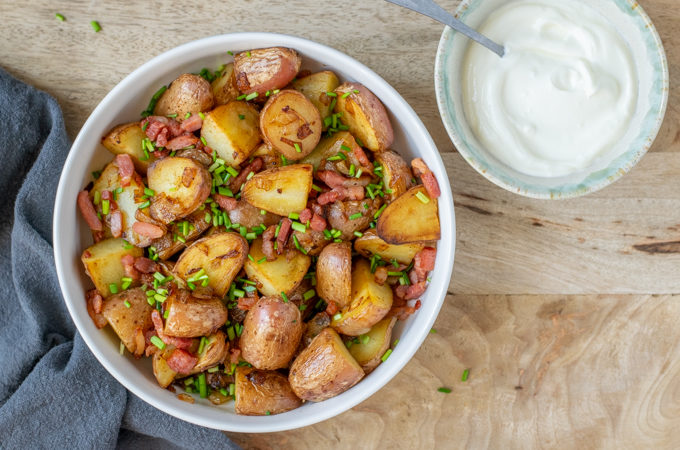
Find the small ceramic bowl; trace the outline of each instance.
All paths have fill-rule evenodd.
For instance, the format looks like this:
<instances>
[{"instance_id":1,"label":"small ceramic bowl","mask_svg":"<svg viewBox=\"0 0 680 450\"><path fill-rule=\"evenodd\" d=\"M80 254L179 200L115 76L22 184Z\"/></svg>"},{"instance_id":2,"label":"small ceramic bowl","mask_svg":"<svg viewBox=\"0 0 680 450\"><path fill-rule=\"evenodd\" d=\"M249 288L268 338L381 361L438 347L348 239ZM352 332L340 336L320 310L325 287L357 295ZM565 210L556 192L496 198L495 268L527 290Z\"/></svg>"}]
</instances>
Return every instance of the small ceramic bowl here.
<instances>
[{"instance_id":1,"label":"small ceramic bowl","mask_svg":"<svg viewBox=\"0 0 680 450\"><path fill-rule=\"evenodd\" d=\"M627 131L607 156L597 159L586 169L566 176L546 178L528 175L515 170L495 157L479 143L467 123L463 108L461 81L462 62L470 40L446 26L440 41L435 62L435 80L436 94L441 117L450 137L457 149L470 165L492 182L512 192L529 197L548 199L572 198L596 191L612 183L630 170L650 148L661 126L667 105L669 84L668 66L662 43L650 19L635 0L588 0L587 4L608 19L618 31L629 47L636 65L639 85L637 106ZM509 2L505 0L463 0L456 12L456 17L473 28L479 27L490 13Z\"/></svg>"},{"instance_id":2,"label":"small ceramic bowl","mask_svg":"<svg viewBox=\"0 0 680 450\"><path fill-rule=\"evenodd\" d=\"M374 72L354 59L332 48L304 39L286 35L266 33L236 33L212 37L188 43L161 54L134 71L118 84L99 104L83 126L71 149L62 172L57 192L54 216L54 248L56 268L64 300L80 334L97 359L122 384L134 394L162 411L195 424L223 430L253 433L279 431L306 426L327 419L343 412L369 397L394 377L414 355L428 334L444 300L451 276L455 247L455 220L451 190L444 166L434 143L420 119L394 88ZM195 396L195 405L181 401L171 392L159 387L153 375L150 358L136 360L128 355L119 355L119 340L109 327L99 330L87 314L85 293L91 286L80 261L81 252L92 243L92 235L76 209L76 195L91 179L91 171L99 169L113 157L100 143L101 137L116 124L137 120L160 85L167 84L183 73L200 71L204 67L214 68L231 60L227 53L280 45L296 49L303 57L303 69L315 70L332 69L341 79L360 82L373 92L385 105L394 129L393 149L408 159L422 157L438 178L442 194L439 200L441 231L434 271L420 310L406 321L399 322L393 332L393 339L399 339L399 344L387 360L351 389L335 397L319 403L307 403L299 408L282 414L257 417L234 414L233 401L219 407Z\"/></svg>"}]
</instances>

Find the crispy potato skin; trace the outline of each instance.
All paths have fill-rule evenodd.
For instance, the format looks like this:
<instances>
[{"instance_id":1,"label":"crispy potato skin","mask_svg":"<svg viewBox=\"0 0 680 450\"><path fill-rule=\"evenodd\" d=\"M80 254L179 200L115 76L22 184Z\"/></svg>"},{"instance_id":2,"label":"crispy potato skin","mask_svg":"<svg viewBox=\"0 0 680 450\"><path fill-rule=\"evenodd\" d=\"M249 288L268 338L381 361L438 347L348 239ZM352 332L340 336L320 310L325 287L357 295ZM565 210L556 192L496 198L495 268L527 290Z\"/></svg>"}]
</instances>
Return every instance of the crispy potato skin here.
<instances>
[{"instance_id":1,"label":"crispy potato skin","mask_svg":"<svg viewBox=\"0 0 680 450\"><path fill-rule=\"evenodd\" d=\"M229 344L227 340L227 336L223 332L218 330L216 333L207 337L208 341L204 348L202 353L198 355L199 358L197 363L190 373L191 374L199 373L223 362L229 351Z\"/></svg>"},{"instance_id":2,"label":"crispy potato skin","mask_svg":"<svg viewBox=\"0 0 680 450\"><path fill-rule=\"evenodd\" d=\"M378 219L376 230L379 237L389 244L403 244L428 241L437 241L440 237L440 229L437 199L429 198L424 187L420 185L410 189L387 206ZM430 200L425 204L416 196L419 192Z\"/></svg>"},{"instance_id":3,"label":"crispy potato skin","mask_svg":"<svg viewBox=\"0 0 680 450\"><path fill-rule=\"evenodd\" d=\"M197 75L187 73L181 75L171 83L169 87L162 95L158 101L154 110L154 114L164 116L173 114L177 114L176 120L182 121L187 113L196 114L200 112L211 110L214 104L214 99L210 84L207 80Z\"/></svg>"},{"instance_id":4,"label":"crispy potato skin","mask_svg":"<svg viewBox=\"0 0 680 450\"><path fill-rule=\"evenodd\" d=\"M151 314L152 310L147 301L145 293L141 288L135 288L121 292L106 299L103 305L102 314L106 319L128 350L133 354L137 350L135 340L137 330L145 331L152 328ZM130 305L129 309L125 304L126 300Z\"/></svg>"},{"instance_id":5,"label":"crispy potato skin","mask_svg":"<svg viewBox=\"0 0 680 450\"><path fill-rule=\"evenodd\" d=\"M353 386L363 378L364 372L351 355L336 331L331 328L324 328L298 356L293 363L289 372L289 381L294 393L301 399L316 402L322 401L340 394Z\"/></svg>"},{"instance_id":6,"label":"crispy potato skin","mask_svg":"<svg viewBox=\"0 0 680 450\"><path fill-rule=\"evenodd\" d=\"M121 258L125 255L129 254L136 258L143 255L142 251L139 247L126 248L126 243L122 238L116 239L107 239L99 242L87 248L81 256L81 260L85 268L86 274L90 277L98 291L103 297L107 297L111 295L109 284L119 284L121 279L125 274L124 268L121 262Z\"/></svg>"},{"instance_id":7,"label":"crispy potato skin","mask_svg":"<svg viewBox=\"0 0 680 450\"><path fill-rule=\"evenodd\" d=\"M145 176L149 165L155 161L156 157L152 154L145 160L145 156L141 146L142 140L147 137L140 127L139 122L132 122L119 125L110 130L102 139L102 145L113 154L128 154L132 158L136 171Z\"/></svg>"},{"instance_id":8,"label":"crispy potato skin","mask_svg":"<svg viewBox=\"0 0 680 450\"><path fill-rule=\"evenodd\" d=\"M246 415L258 415L277 414L292 410L302 405L301 400L294 394L286 377L278 372L261 370L247 367L237 367L235 381L235 400L234 407L237 414Z\"/></svg>"},{"instance_id":9,"label":"crispy potato skin","mask_svg":"<svg viewBox=\"0 0 680 450\"><path fill-rule=\"evenodd\" d=\"M334 228L342 232L341 239L346 240L353 239L355 231L362 231L368 228L370 222L374 220L373 217L382 204L382 200L379 196L372 200L368 198L358 201L353 200L339 201L332 203L328 209L327 218L330 228ZM363 216L350 221L349 217L359 212ZM368 210L362 205L369 204Z\"/></svg>"},{"instance_id":10,"label":"crispy potato skin","mask_svg":"<svg viewBox=\"0 0 680 450\"><path fill-rule=\"evenodd\" d=\"M334 91L339 84L339 78L331 71L322 71L300 78L298 78L292 82L292 86L297 90L303 94L316 106L320 113L322 119L327 116L332 112L330 108L332 100L326 93Z\"/></svg>"},{"instance_id":11,"label":"crispy potato skin","mask_svg":"<svg viewBox=\"0 0 680 450\"><path fill-rule=\"evenodd\" d=\"M152 358L152 367L154 375L159 385L164 389L168 387L174 380L177 375L177 373L169 367L165 359L162 355L162 352L157 351Z\"/></svg>"},{"instance_id":12,"label":"crispy potato skin","mask_svg":"<svg viewBox=\"0 0 680 450\"><path fill-rule=\"evenodd\" d=\"M201 131L201 135L205 140L208 146L216 151L219 157L223 159L229 165L236 166L247 160L261 141L259 113L252 104L242 101L230 101L206 114Z\"/></svg>"},{"instance_id":13,"label":"crispy potato skin","mask_svg":"<svg viewBox=\"0 0 680 450\"><path fill-rule=\"evenodd\" d=\"M333 301L341 308L350 303L352 287L352 268L351 245L348 241L341 243L332 243L326 246L321 252L318 258L316 270L317 284L317 294L328 303Z\"/></svg>"},{"instance_id":14,"label":"crispy potato skin","mask_svg":"<svg viewBox=\"0 0 680 450\"><path fill-rule=\"evenodd\" d=\"M254 258L245 260L244 269L250 280L257 282L257 289L263 294L267 296L276 296L283 292L288 295L301 283L311 264L311 258L295 250L289 250L290 254L284 253L280 255L273 261L265 261L258 263L264 256L262 249L262 239L260 237L251 243L249 254Z\"/></svg>"},{"instance_id":15,"label":"crispy potato skin","mask_svg":"<svg viewBox=\"0 0 680 450\"><path fill-rule=\"evenodd\" d=\"M363 343L356 343L351 346L349 351L365 372L367 375L381 363L381 358L390 346L392 330L396 322L396 317L388 317L375 324L367 334L369 342Z\"/></svg>"},{"instance_id":16,"label":"crispy potato skin","mask_svg":"<svg viewBox=\"0 0 680 450\"><path fill-rule=\"evenodd\" d=\"M149 187L155 191L149 210L152 218L166 224L189 215L201 206L210 194L212 183L212 177L206 168L201 164L190 158L172 157L167 157L154 162L149 168L147 174Z\"/></svg>"},{"instance_id":17,"label":"crispy potato skin","mask_svg":"<svg viewBox=\"0 0 680 450\"><path fill-rule=\"evenodd\" d=\"M379 162L383 168L383 179L385 184L385 188L392 190L392 193L386 194L386 199L389 204L413 186L412 180L413 176L409 167L401 156L390 150L375 154L375 160Z\"/></svg>"},{"instance_id":18,"label":"crispy potato skin","mask_svg":"<svg viewBox=\"0 0 680 450\"><path fill-rule=\"evenodd\" d=\"M373 255L378 254L384 261L390 261L394 259L399 263L407 265L411 263L416 254L426 246L422 243L413 243L398 245L388 244L378 236L374 230L368 230L363 233L363 236L354 241L354 247L356 251L367 258L369 258Z\"/></svg>"},{"instance_id":19,"label":"crispy potato skin","mask_svg":"<svg viewBox=\"0 0 680 450\"><path fill-rule=\"evenodd\" d=\"M263 215L261 214L261 210L244 201L239 201L236 208L228 212L229 217L232 223L237 223L251 229L262 224L266 226L272 225L278 223L279 219L277 215L267 212Z\"/></svg>"},{"instance_id":20,"label":"crispy potato skin","mask_svg":"<svg viewBox=\"0 0 680 450\"><path fill-rule=\"evenodd\" d=\"M240 95L235 81L235 76L233 67L234 63L229 63L224 68L219 77L214 80L211 84L212 93L214 98L215 106L222 105L235 100Z\"/></svg>"},{"instance_id":21,"label":"crispy potato skin","mask_svg":"<svg viewBox=\"0 0 680 450\"><path fill-rule=\"evenodd\" d=\"M226 323L228 316L227 308L219 298L201 299L193 297L188 291L179 290L168 297L166 301L166 311L168 311L168 316L165 322L164 332L169 336L190 338L210 335L221 326Z\"/></svg>"},{"instance_id":22,"label":"crispy potato skin","mask_svg":"<svg viewBox=\"0 0 680 450\"><path fill-rule=\"evenodd\" d=\"M322 122L318 109L302 93L292 90L284 90L270 97L260 114L260 125L265 141L272 147L284 155L288 159L296 161L303 158L313 151L321 138L322 128ZM299 152L294 144L298 144Z\"/></svg>"},{"instance_id":23,"label":"crispy potato skin","mask_svg":"<svg viewBox=\"0 0 680 450\"><path fill-rule=\"evenodd\" d=\"M367 332L389 312L393 302L393 293L391 288L388 284L381 285L377 284L374 276L371 272L369 262L364 259L358 259L355 264L352 274L352 296L350 304L342 309L339 318L334 317L331 326L344 335L351 336L358 336Z\"/></svg>"},{"instance_id":24,"label":"crispy potato skin","mask_svg":"<svg viewBox=\"0 0 680 450\"><path fill-rule=\"evenodd\" d=\"M375 152L384 151L392 145L394 138L393 130L385 108L381 102L373 93L360 83L348 82L340 85L335 91L338 95L334 111L343 113L342 120L349 128L350 132L361 140L365 147ZM343 99L343 95L349 92L351 94Z\"/></svg>"},{"instance_id":25,"label":"crispy potato skin","mask_svg":"<svg viewBox=\"0 0 680 450\"><path fill-rule=\"evenodd\" d=\"M296 164L267 170L256 174L244 184L242 191L242 198L255 207L282 216L287 216L292 212L298 213L306 208L308 196L312 186L312 177L313 167L308 164Z\"/></svg>"},{"instance_id":26,"label":"crispy potato skin","mask_svg":"<svg viewBox=\"0 0 680 450\"><path fill-rule=\"evenodd\" d=\"M241 356L258 369L273 370L287 367L300 341L303 330L303 325L300 312L296 305L290 302L284 302L279 296L262 297L253 308L248 311L243 326L243 330L240 340Z\"/></svg>"},{"instance_id":27,"label":"crispy potato skin","mask_svg":"<svg viewBox=\"0 0 680 450\"><path fill-rule=\"evenodd\" d=\"M239 53L234 56L234 69L236 85L242 94L257 92L262 98L267 91L281 89L289 84L300 70L301 58L295 50L281 47L272 47L253 50Z\"/></svg>"},{"instance_id":28,"label":"crispy potato skin","mask_svg":"<svg viewBox=\"0 0 680 450\"><path fill-rule=\"evenodd\" d=\"M216 232L194 242L181 254L174 268L175 274L185 281L193 274L204 269L209 278L209 285L218 297L223 297L237 274L241 269L248 253L248 245L246 240L239 234L231 232Z\"/></svg>"}]
</instances>

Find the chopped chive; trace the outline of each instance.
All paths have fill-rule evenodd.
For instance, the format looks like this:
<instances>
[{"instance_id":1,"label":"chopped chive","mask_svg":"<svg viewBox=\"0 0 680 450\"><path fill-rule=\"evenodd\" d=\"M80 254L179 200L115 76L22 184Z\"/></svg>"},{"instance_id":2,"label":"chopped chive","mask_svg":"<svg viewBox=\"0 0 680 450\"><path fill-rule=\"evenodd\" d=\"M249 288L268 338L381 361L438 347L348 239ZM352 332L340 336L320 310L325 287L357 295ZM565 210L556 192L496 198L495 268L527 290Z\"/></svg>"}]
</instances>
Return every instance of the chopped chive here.
<instances>
[{"instance_id":1,"label":"chopped chive","mask_svg":"<svg viewBox=\"0 0 680 450\"><path fill-rule=\"evenodd\" d=\"M382 361L384 362L388 359L392 352L392 349L388 349L383 355L381 358Z\"/></svg>"},{"instance_id":2,"label":"chopped chive","mask_svg":"<svg viewBox=\"0 0 680 450\"><path fill-rule=\"evenodd\" d=\"M187 112L184 117L186 119L190 117L191 117L191 112Z\"/></svg>"},{"instance_id":3,"label":"chopped chive","mask_svg":"<svg viewBox=\"0 0 680 450\"><path fill-rule=\"evenodd\" d=\"M387 206L385 203L384 205L382 205L380 209L374 214L374 217L376 220Z\"/></svg>"},{"instance_id":4,"label":"chopped chive","mask_svg":"<svg viewBox=\"0 0 680 450\"><path fill-rule=\"evenodd\" d=\"M122 290L127 290L130 286L132 283L132 278L127 277L123 277L121 280L121 286Z\"/></svg>"},{"instance_id":5,"label":"chopped chive","mask_svg":"<svg viewBox=\"0 0 680 450\"><path fill-rule=\"evenodd\" d=\"M312 185L312 189L318 192L322 192L322 189L318 186L314 184Z\"/></svg>"},{"instance_id":6,"label":"chopped chive","mask_svg":"<svg viewBox=\"0 0 680 450\"><path fill-rule=\"evenodd\" d=\"M340 97L343 99L345 99L351 95L353 93L350 91L345 93Z\"/></svg>"},{"instance_id":7,"label":"chopped chive","mask_svg":"<svg viewBox=\"0 0 680 450\"><path fill-rule=\"evenodd\" d=\"M301 153L301 149L299 144L298 143L294 143L294 145L296 152Z\"/></svg>"},{"instance_id":8,"label":"chopped chive","mask_svg":"<svg viewBox=\"0 0 680 450\"><path fill-rule=\"evenodd\" d=\"M249 259L254 262L255 262L255 260L252 255L248 254L248 259Z\"/></svg>"},{"instance_id":9,"label":"chopped chive","mask_svg":"<svg viewBox=\"0 0 680 450\"><path fill-rule=\"evenodd\" d=\"M207 370L208 373L214 373L218 371L219 369L218 365L213 367Z\"/></svg>"},{"instance_id":10,"label":"chopped chive","mask_svg":"<svg viewBox=\"0 0 680 450\"><path fill-rule=\"evenodd\" d=\"M231 342L232 341L234 340L236 336L235 334L234 327L232 326L227 329L228 338Z\"/></svg>"},{"instance_id":11,"label":"chopped chive","mask_svg":"<svg viewBox=\"0 0 680 450\"><path fill-rule=\"evenodd\" d=\"M294 233L293 235L293 239L295 247L302 253L305 255L307 255L308 254L307 250L306 250L301 246L297 237Z\"/></svg>"},{"instance_id":12,"label":"chopped chive","mask_svg":"<svg viewBox=\"0 0 680 450\"><path fill-rule=\"evenodd\" d=\"M351 220L355 220L362 217L362 213L359 212L349 216L350 221Z\"/></svg>"},{"instance_id":13,"label":"chopped chive","mask_svg":"<svg viewBox=\"0 0 680 450\"><path fill-rule=\"evenodd\" d=\"M206 345L208 340L207 339L206 337L201 337L198 350L198 354L202 354L205 346Z\"/></svg>"},{"instance_id":14,"label":"chopped chive","mask_svg":"<svg viewBox=\"0 0 680 450\"><path fill-rule=\"evenodd\" d=\"M268 258L264 257L262 258L256 262L258 263L256 264L260 264L266 261L266 259Z\"/></svg>"},{"instance_id":15,"label":"chopped chive","mask_svg":"<svg viewBox=\"0 0 680 450\"><path fill-rule=\"evenodd\" d=\"M245 115L241 114L239 114L239 118L240 120L244 120L245 119Z\"/></svg>"},{"instance_id":16,"label":"chopped chive","mask_svg":"<svg viewBox=\"0 0 680 450\"><path fill-rule=\"evenodd\" d=\"M356 93L358 94L359 92L359 90L355 89L351 92Z\"/></svg>"},{"instance_id":17,"label":"chopped chive","mask_svg":"<svg viewBox=\"0 0 680 450\"><path fill-rule=\"evenodd\" d=\"M265 415L267 416L271 415L271 413L268 409L266 412L265 410Z\"/></svg>"},{"instance_id":18,"label":"chopped chive","mask_svg":"<svg viewBox=\"0 0 680 450\"><path fill-rule=\"evenodd\" d=\"M169 114L165 117L172 118L173 118L173 119L177 117L179 115L176 113L172 113L174 114Z\"/></svg>"},{"instance_id":19,"label":"chopped chive","mask_svg":"<svg viewBox=\"0 0 680 450\"><path fill-rule=\"evenodd\" d=\"M128 250L134 248L134 246L128 242L129 241L124 240L124 248Z\"/></svg>"},{"instance_id":20,"label":"chopped chive","mask_svg":"<svg viewBox=\"0 0 680 450\"><path fill-rule=\"evenodd\" d=\"M157 102L162 95L167 89L167 86L162 86L152 97L148 105L146 110L141 113L142 117L147 117L151 115L152 114Z\"/></svg>"},{"instance_id":21,"label":"chopped chive","mask_svg":"<svg viewBox=\"0 0 680 450\"><path fill-rule=\"evenodd\" d=\"M102 214L106 215L109 213L110 209L110 201L108 200L102 200L101 205L102 203Z\"/></svg>"},{"instance_id":22,"label":"chopped chive","mask_svg":"<svg viewBox=\"0 0 680 450\"><path fill-rule=\"evenodd\" d=\"M452 392L450 388L442 387L441 387L437 389L439 393L440 392L445 393L447 394Z\"/></svg>"},{"instance_id":23,"label":"chopped chive","mask_svg":"<svg viewBox=\"0 0 680 450\"><path fill-rule=\"evenodd\" d=\"M159 349L162 350L164 349L166 345L159 337L154 335L150 338L150 342L154 345Z\"/></svg>"},{"instance_id":24,"label":"chopped chive","mask_svg":"<svg viewBox=\"0 0 680 450\"><path fill-rule=\"evenodd\" d=\"M360 147L363 147L363 144L361 140L357 137L356 136L355 140Z\"/></svg>"},{"instance_id":25,"label":"chopped chive","mask_svg":"<svg viewBox=\"0 0 680 450\"><path fill-rule=\"evenodd\" d=\"M350 164L349 171L349 175L352 177L354 177L356 168L354 164Z\"/></svg>"},{"instance_id":26,"label":"chopped chive","mask_svg":"<svg viewBox=\"0 0 680 450\"><path fill-rule=\"evenodd\" d=\"M306 232L306 226L298 222L293 221L291 226L293 230L298 231L304 233Z\"/></svg>"},{"instance_id":27,"label":"chopped chive","mask_svg":"<svg viewBox=\"0 0 680 450\"><path fill-rule=\"evenodd\" d=\"M314 289L310 289L303 294L303 299L306 301L312 298L316 293Z\"/></svg>"},{"instance_id":28,"label":"chopped chive","mask_svg":"<svg viewBox=\"0 0 680 450\"><path fill-rule=\"evenodd\" d=\"M262 215L266 215L266 211L262 209L260 211L261 216Z\"/></svg>"},{"instance_id":29,"label":"chopped chive","mask_svg":"<svg viewBox=\"0 0 680 450\"><path fill-rule=\"evenodd\" d=\"M246 54L247 57L251 57L251 52L249 51L247 51Z\"/></svg>"},{"instance_id":30,"label":"chopped chive","mask_svg":"<svg viewBox=\"0 0 680 450\"><path fill-rule=\"evenodd\" d=\"M337 93L333 92L326 92L326 95L330 97L337 97Z\"/></svg>"},{"instance_id":31,"label":"chopped chive","mask_svg":"<svg viewBox=\"0 0 680 450\"><path fill-rule=\"evenodd\" d=\"M119 293L118 292L118 287L115 283L111 283L110 285L109 283L109 291L113 294Z\"/></svg>"},{"instance_id":32,"label":"chopped chive","mask_svg":"<svg viewBox=\"0 0 680 450\"><path fill-rule=\"evenodd\" d=\"M257 238L257 234L254 232L249 232L248 234L247 232L245 238L248 240L253 240Z\"/></svg>"},{"instance_id":33,"label":"chopped chive","mask_svg":"<svg viewBox=\"0 0 680 450\"><path fill-rule=\"evenodd\" d=\"M62 22L66 20L66 19L62 14L58 13L55 14L56 19Z\"/></svg>"},{"instance_id":34,"label":"chopped chive","mask_svg":"<svg viewBox=\"0 0 680 450\"><path fill-rule=\"evenodd\" d=\"M415 196L424 204L430 203L428 202L430 201L429 199L424 193L419 191L420 192L417 192Z\"/></svg>"},{"instance_id":35,"label":"chopped chive","mask_svg":"<svg viewBox=\"0 0 680 450\"><path fill-rule=\"evenodd\" d=\"M354 234L357 237L362 237L363 235L363 233L359 231L354 231L353 235Z\"/></svg>"},{"instance_id":36,"label":"chopped chive","mask_svg":"<svg viewBox=\"0 0 680 450\"><path fill-rule=\"evenodd\" d=\"M201 119L204 120L205 118L205 114L203 112L199 112L198 114Z\"/></svg>"},{"instance_id":37,"label":"chopped chive","mask_svg":"<svg viewBox=\"0 0 680 450\"><path fill-rule=\"evenodd\" d=\"M231 167L227 167L226 170L231 176L236 177L237 177L239 173L234 168L230 166Z\"/></svg>"},{"instance_id":38,"label":"chopped chive","mask_svg":"<svg viewBox=\"0 0 680 450\"><path fill-rule=\"evenodd\" d=\"M100 203L101 199L101 194L99 191L95 191L93 197L94 197L93 200L94 205L98 205Z\"/></svg>"},{"instance_id":39,"label":"chopped chive","mask_svg":"<svg viewBox=\"0 0 680 450\"><path fill-rule=\"evenodd\" d=\"M333 316L333 320L337 320L335 321L342 319L342 315L341 313L337 313Z\"/></svg>"},{"instance_id":40,"label":"chopped chive","mask_svg":"<svg viewBox=\"0 0 680 450\"><path fill-rule=\"evenodd\" d=\"M463 372L461 379L462 382L466 382L468 380L469 374L469 369L465 369Z\"/></svg>"},{"instance_id":41,"label":"chopped chive","mask_svg":"<svg viewBox=\"0 0 680 450\"><path fill-rule=\"evenodd\" d=\"M274 89L272 92L272 94L277 94L281 91L278 89Z\"/></svg>"},{"instance_id":42,"label":"chopped chive","mask_svg":"<svg viewBox=\"0 0 680 450\"><path fill-rule=\"evenodd\" d=\"M208 394L207 395L207 390L206 377L204 373L202 373L198 376L198 380L199 394L201 398L207 398Z\"/></svg>"},{"instance_id":43,"label":"chopped chive","mask_svg":"<svg viewBox=\"0 0 680 450\"><path fill-rule=\"evenodd\" d=\"M302 311L306 310L307 309L307 305L306 304L302 304L299 306L299 310Z\"/></svg>"},{"instance_id":44,"label":"chopped chive","mask_svg":"<svg viewBox=\"0 0 680 450\"><path fill-rule=\"evenodd\" d=\"M149 196L151 197L155 195L155 191L152 189L148 188L144 188L144 194Z\"/></svg>"},{"instance_id":45,"label":"chopped chive","mask_svg":"<svg viewBox=\"0 0 680 450\"><path fill-rule=\"evenodd\" d=\"M361 337L360 335L360 340L363 345L366 345L370 340L370 336L368 335L362 335Z\"/></svg>"},{"instance_id":46,"label":"chopped chive","mask_svg":"<svg viewBox=\"0 0 680 450\"><path fill-rule=\"evenodd\" d=\"M99 21L91 21L90 24L94 31L97 32L101 31L102 28L98 22Z\"/></svg>"},{"instance_id":47,"label":"chopped chive","mask_svg":"<svg viewBox=\"0 0 680 450\"><path fill-rule=\"evenodd\" d=\"M127 308L131 308L131 305L129 301L127 299L126 301L125 299L124 304L126 307Z\"/></svg>"},{"instance_id":48,"label":"chopped chive","mask_svg":"<svg viewBox=\"0 0 680 450\"><path fill-rule=\"evenodd\" d=\"M282 291L281 294L281 296L285 303L288 303L289 301L288 297L286 296L285 292Z\"/></svg>"},{"instance_id":49,"label":"chopped chive","mask_svg":"<svg viewBox=\"0 0 680 450\"><path fill-rule=\"evenodd\" d=\"M148 200L143 203L139 205L138 209L144 209L149 207L150 205L150 200Z\"/></svg>"},{"instance_id":50,"label":"chopped chive","mask_svg":"<svg viewBox=\"0 0 680 450\"><path fill-rule=\"evenodd\" d=\"M246 98L246 94L243 94L239 96L238 95L237 100L242 100Z\"/></svg>"},{"instance_id":51,"label":"chopped chive","mask_svg":"<svg viewBox=\"0 0 680 450\"><path fill-rule=\"evenodd\" d=\"M247 101L255 99L258 95L258 93L257 92L253 92L249 94L245 97L245 100L247 100Z\"/></svg>"},{"instance_id":52,"label":"chopped chive","mask_svg":"<svg viewBox=\"0 0 680 450\"><path fill-rule=\"evenodd\" d=\"M254 172L252 171L250 172L249 172L246 178L246 180L250 180L254 175Z\"/></svg>"},{"instance_id":53,"label":"chopped chive","mask_svg":"<svg viewBox=\"0 0 680 450\"><path fill-rule=\"evenodd\" d=\"M437 333L437 330L435 328L431 328L430 333L433 334Z\"/></svg>"}]
</instances>

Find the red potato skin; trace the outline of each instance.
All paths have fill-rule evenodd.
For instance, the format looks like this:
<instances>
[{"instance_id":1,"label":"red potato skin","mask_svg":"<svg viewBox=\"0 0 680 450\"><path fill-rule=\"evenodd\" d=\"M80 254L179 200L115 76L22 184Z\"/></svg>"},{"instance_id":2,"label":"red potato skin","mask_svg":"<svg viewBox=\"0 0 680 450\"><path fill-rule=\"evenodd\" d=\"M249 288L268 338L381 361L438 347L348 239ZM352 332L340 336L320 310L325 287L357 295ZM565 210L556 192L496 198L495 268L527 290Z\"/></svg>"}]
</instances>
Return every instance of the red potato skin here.
<instances>
[{"instance_id":1,"label":"red potato skin","mask_svg":"<svg viewBox=\"0 0 680 450\"><path fill-rule=\"evenodd\" d=\"M281 47L272 47L253 50L236 54L234 58L234 72L238 89L243 94L248 94L256 92L262 97L268 91L282 88L289 84L300 70L301 58L295 50Z\"/></svg>"},{"instance_id":2,"label":"red potato skin","mask_svg":"<svg viewBox=\"0 0 680 450\"><path fill-rule=\"evenodd\" d=\"M379 141L379 148L368 148L373 151L383 151L389 148L392 144L394 140L394 133L386 109L378 97L362 84L354 82L346 82L339 86L335 91L339 95L343 95L349 92L359 91L359 94L352 93L349 97L361 108L374 114L367 117L373 129L376 133Z\"/></svg>"}]
</instances>

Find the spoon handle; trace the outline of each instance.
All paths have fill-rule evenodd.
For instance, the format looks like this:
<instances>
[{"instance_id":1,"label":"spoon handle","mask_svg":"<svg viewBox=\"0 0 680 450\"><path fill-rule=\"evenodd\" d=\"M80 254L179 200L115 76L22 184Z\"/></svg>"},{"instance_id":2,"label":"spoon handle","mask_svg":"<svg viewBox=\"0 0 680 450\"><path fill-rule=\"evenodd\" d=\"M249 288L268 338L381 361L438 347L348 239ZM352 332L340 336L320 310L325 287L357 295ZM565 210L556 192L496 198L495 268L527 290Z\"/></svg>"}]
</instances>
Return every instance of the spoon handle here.
<instances>
[{"instance_id":1,"label":"spoon handle","mask_svg":"<svg viewBox=\"0 0 680 450\"><path fill-rule=\"evenodd\" d=\"M454 17L432 0L386 0L386 1L406 8L427 16L442 23L467 36L502 57L505 52L504 47L491 40L485 36L479 33Z\"/></svg>"}]
</instances>

